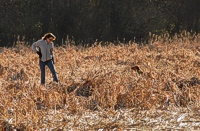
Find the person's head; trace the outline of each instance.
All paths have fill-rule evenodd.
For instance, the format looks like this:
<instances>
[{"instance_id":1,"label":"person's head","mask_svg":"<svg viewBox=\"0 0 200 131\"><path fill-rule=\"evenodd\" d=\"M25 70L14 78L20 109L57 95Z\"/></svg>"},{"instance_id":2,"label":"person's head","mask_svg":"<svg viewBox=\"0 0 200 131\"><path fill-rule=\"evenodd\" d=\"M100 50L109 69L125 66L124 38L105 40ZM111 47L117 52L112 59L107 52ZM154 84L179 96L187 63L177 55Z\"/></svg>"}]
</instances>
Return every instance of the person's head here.
<instances>
[{"instance_id":1,"label":"person's head","mask_svg":"<svg viewBox=\"0 0 200 131\"><path fill-rule=\"evenodd\" d=\"M46 33L42 38L43 40L47 40L48 44L49 43L56 39L56 37L51 33Z\"/></svg>"}]
</instances>

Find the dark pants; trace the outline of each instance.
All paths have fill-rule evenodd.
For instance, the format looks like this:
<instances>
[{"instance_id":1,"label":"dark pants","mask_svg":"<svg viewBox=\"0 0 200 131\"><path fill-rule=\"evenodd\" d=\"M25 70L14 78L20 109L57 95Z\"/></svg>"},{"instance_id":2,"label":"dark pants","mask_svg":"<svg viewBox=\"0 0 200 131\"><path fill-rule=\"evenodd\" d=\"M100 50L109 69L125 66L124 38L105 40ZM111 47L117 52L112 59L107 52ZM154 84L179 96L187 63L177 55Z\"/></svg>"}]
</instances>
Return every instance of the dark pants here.
<instances>
[{"instance_id":1,"label":"dark pants","mask_svg":"<svg viewBox=\"0 0 200 131\"><path fill-rule=\"evenodd\" d=\"M59 82L58 81L58 80L54 66L52 60L49 60L44 62L40 60L39 62L41 73L41 84L45 84L45 71L46 73L45 68L46 64L47 65L51 72L53 77L53 81Z\"/></svg>"}]
</instances>

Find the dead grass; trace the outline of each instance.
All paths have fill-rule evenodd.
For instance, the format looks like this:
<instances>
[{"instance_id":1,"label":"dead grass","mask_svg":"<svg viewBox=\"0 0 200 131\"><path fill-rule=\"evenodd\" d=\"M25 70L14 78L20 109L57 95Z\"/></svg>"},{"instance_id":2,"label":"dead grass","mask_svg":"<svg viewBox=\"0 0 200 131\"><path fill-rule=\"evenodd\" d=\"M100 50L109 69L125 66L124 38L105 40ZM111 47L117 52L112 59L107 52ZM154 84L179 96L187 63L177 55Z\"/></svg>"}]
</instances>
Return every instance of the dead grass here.
<instances>
[{"instance_id":1,"label":"dead grass","mask_svg":"<svg viewBox=\"0 0 200 131\"><path fill-rule=\"evenodd\" d=\"M1 48L0 57L0 129L5 130L11 129L26 130L43 130L47 129L52 130L91 130L110 129L151 130L172 129L179 130L184 129L197 130L200 125L199 113L200 95L200 55L199 36L185 33L173 38L168 38L168 35L160 36L151 35L150 44L141 46L133 42L126 44L115 45L111 43L107 46L103 46L99 43L87 48L73 46L69 44L55 49L55 66L61 83L57 84L51 82L52 78L49 70L47 70L46 78L47 82L46 86L40 86L40 75L38 62L38 56L31 51L30 47L19 44L14 48Z\"/></svg>"}]
</instances>

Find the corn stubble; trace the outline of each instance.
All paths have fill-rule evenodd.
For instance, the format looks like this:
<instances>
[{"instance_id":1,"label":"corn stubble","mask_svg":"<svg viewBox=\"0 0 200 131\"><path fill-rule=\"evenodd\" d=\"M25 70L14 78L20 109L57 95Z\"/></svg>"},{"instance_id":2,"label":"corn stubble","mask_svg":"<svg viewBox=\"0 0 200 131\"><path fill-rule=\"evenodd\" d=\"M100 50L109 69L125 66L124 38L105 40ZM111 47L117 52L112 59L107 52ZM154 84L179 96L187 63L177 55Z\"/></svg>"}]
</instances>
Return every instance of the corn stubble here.
<instances>
[{"instance_id":1,"label":"corn stubble","mask_svg":"<svg viewBox=\"0 0 200 131\"><path fill-rule=\"evenodd\" d=\"M38 62L38 56L32 52L29 47L19 44L14 48L3 48L0 57L0 130L11 130L15 129L22 130L70 130L88 130L111 129L149 130L152 129L156 130L165 129L186 129L197 130L200 125L199 112L200 93L199 89L200 85L200 55L199 36L194 36L184 33L179 36L169 39L167 35L159 36L151 35L150 44L141 46L133 42L126 44L115 45L111 43L105 46L103 46L99 43L87 48L75 46L69 44L55 49L55 66L61 83L57 84L51 82L52 78L49 70L47 70L46 79L46 86L40 86L40 72Z\"/></svg>"}]
</instances>

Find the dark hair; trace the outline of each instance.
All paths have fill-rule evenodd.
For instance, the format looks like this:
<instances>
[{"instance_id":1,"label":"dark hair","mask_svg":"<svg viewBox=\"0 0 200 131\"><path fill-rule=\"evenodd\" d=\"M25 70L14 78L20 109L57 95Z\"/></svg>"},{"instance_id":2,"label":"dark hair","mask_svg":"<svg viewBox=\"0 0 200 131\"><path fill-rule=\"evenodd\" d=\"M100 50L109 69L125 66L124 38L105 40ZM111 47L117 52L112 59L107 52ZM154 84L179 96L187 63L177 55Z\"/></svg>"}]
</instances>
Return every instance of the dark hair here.
<instances>
[{"instance_id":1,"label":"dark hair","mask_svg":"<svg viewBox=\"0 0 200 131\"><path fill-rule=\"evenodd\" d=\"M48 38L53 37L53 41L54 40L57 38L51 33L47 33L41 38L44 40L46 40Z\"/></svg>"}]
</instances>

